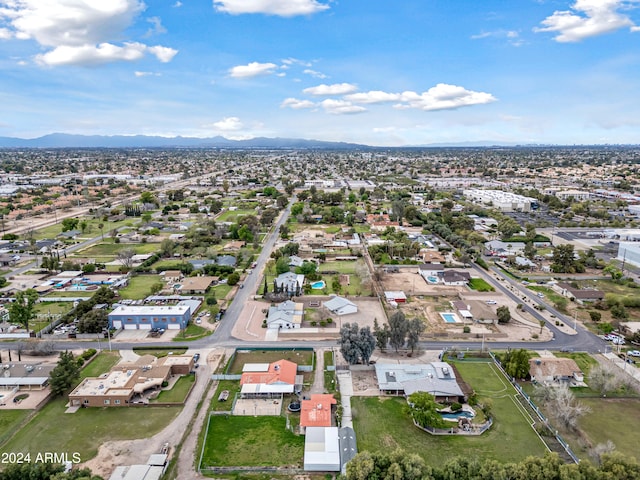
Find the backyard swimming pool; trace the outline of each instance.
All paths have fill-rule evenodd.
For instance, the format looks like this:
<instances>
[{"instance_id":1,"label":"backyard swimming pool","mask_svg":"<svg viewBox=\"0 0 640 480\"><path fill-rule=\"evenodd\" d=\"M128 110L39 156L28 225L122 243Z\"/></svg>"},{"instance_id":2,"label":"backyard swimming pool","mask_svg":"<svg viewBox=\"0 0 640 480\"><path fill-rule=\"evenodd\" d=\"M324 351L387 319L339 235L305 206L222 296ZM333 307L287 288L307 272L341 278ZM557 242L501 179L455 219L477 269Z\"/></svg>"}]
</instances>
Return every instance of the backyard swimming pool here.
<instances>
[{"instance_id":1,"label":"backyard swimming pool","mask_svg":"<svg viewBox=\"0 0 640 480\"><path fill-rule=\"evenodd\" d=\"M429 276L427 278L428 283L430 283L434 284L438 283L438 279L437 277Z\"/></svg>"},{"instance_id":2,"label":"backyard swimming pool","mask_svg":"<svg viewBox=\"0 0 640 480\"><path fill-rule=\"evenodd\" d=\"M322 281L318 281L311 284L311 288L314 289L321 289L325 288L326 285L324 281L320 280Z\"/></svg>"},{"instance_id":3,"label":"backyard swimming pool","mask_svg":"<svg viewBox=\"0 0 640 480\"><path fill-rule=\"evenodd\" d=\"M456 323L460 322L456 314L452 312L449 312L445 313L440 313L440 315L445 322L448 323Z\"/></svg>"},{"instance_id":4,"label":"backyard swimming pool","mask_svg":"<svg viewBox=\"0 0 640 480\"><path fill-rule=\"evenodd\" d=\"M462 417L468 418L472 418L476 415L474 413L464 410L459 410L461 411L453 412L439 412L443 419L452 420L456 420Z\"/></svg>"}]
</instances>

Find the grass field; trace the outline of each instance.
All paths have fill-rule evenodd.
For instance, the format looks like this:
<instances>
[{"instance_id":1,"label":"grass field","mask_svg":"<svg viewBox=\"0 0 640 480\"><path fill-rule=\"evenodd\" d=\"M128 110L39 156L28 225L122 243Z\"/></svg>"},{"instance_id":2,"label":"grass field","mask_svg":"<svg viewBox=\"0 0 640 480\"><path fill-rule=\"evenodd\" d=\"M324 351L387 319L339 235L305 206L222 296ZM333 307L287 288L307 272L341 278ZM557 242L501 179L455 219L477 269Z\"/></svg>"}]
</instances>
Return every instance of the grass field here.
<instances>
[{"instance_id":1,"label":"grass field","mask_svg":"<svg viewBox=\"0 0 640 480\"><path fill-rule=\"evenodd\" d=\"M184 403L189 392L195 382L196 378L194 374L181 376L170 390L162 390L159 394L157 398L152 401L154 402L171 402Z\"/></svg>"},{"instance_id":2,"label":"grass field","mask_svg":"<svg viewBox=\"0 0 640 480\"><path fill-rule=\"evenodd\" d=\"M472 278L469 282L469 287L473 290L481 292L490 292L496 290L482 278Z\"/></svg>"},{"instance_id":3,"label":"grass field","mask_svg":"<svg viewBox=\"0 0 640 480\"><path fill-rule=\"evenodd\" d=\"M461 456L468 458L490 458L503 462L519 461L530 455L543 455L547 449L531 427L528 415L519 408L514 398L515 390L494 368L491 363L472 362L457 362L456 366L463 377L476 391L480 400L490 399L493 405L494 426L489 431L479 437L445 436L432 436L416 428L404 410L406 403L402 398L352 397L352 410L359 451L367 450L372 451L391 450L399 447L420 454L429 465L442 465L452 457Z\"/></svg>"},{"instance_id":4,"label":"grass field","mask_svg":"<svg viewBox=\"0 0 640 480\"><path fill-rule=\"evenodd\" d=\"M231 365L226 373L231 374L240 374L245 363L271 363L283 359L289 360L299 365L312 365L313 351L309 350L297 350L258 350L248 351L238 350Z\"/></svg>"},{"instance_id":5,"label":"grass field","mask_svg":"<svg viewBox=\"0 0 640 480\"><path fill-rule=\"evenodd\" d=\"M294 434L286 428L286 418L279 416L263 416L259 417L245 416L223 416L212 416L209 421L208 437L205 442L204 454L202 460L202 467L213 466L288 466L301 467L304 453L304 436Z\"/></svg>"},{"instance_id":6,"label":"grass field","mask_svg":"<svg viewBox=\"0 0 640 480\"><path fill-rule=\"evenodd\" d=\"M150 295L151 293L152 286L157 283L162 282L160 276L156 275L138 275L131 278L127 287L119 290L120 296L124 299L132 299L136 300L143 299Z\"/></svg>"},{"instance_id":7,"label":"grass field","mask_svg":"<svg viewBox=\"0 0 640 480\"><path fill-rule=\"evenodd\" d=\"M640 406L640 399L614 399L592 398L581 398L580 401L591 408L591 413L582 417L579 422L579 426L586 435L593 446L606 442L610 440L615 444L616 450L626 455L633 456L640 462L640 453L637 448L640 443L640 430L632 419L637 417ZM588 457L588 450L580 443L566 436L576 454L582 458Z\"/></svg>"},{"instance_id":8,"label":"grass field","mask_svg":"<svg viewBox=\"0 0 640 480\"><path fill-rule=\"evenodd\" d=\"M14 409L4 410L0 410L0 447L20 424L31 412L30 410L22 410Z\"/></svg>"},{"instance_id":9,"label":"grass field","mask_svg":"<svg viewBox=\"0 0 640 480\"><path fill-rule=\"evenodd\" d=\"M194 324L190 322L184 330L183 330L172 339L176 342L185 341L192 341L200 339L205 337L211 334L211 330L205 328Z\"/></svg>"},{"instance_id":10,"label":"grass field","mask_svg":"<svg viewBox=\"0 0 640 480\"><path fill-rule=\"evenodd\" d=\"M214 395L211 400L210 409L216 411L230 411L236 394L240 391L240 382L233 380L220 380L218 386ZM219 394L225 390L229 391L229 396L227 401L218 401Z\"/></svg>"},{"instance_id":11,"label":"grass field","mask_svg":"<svg viewBox=\"0 0 640 480\"><path fill-rule=\"evenodd\" d=\"M106 239L110 230L128 225L132 225L140 221L137 219L127 219L116 222L104 222L100 220L88 217L79 217L81 221L85 220L89 223L84 233L79 236L83 237L87 237L87 238L100 236L103 232ZM55 238L62 230L61 221L59 223L34 231L34 239L39 240L49 238ZM102 230L98 228L99 223L103 225L103 229Z\"/></svg>"}]
</instances>

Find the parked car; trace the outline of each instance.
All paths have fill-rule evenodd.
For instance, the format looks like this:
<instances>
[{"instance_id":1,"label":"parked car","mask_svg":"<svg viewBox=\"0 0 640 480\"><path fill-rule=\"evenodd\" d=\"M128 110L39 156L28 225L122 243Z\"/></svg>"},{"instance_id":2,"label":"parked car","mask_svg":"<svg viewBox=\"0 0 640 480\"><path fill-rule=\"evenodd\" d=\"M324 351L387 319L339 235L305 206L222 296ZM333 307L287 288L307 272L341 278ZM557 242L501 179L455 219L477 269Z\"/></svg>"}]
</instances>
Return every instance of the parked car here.
<instances>
[{"instance_id":1,"label":"parked car","mask_svg":"<svg viewBox=\"0 0 640 480\"><path fill-rule=\"evenodd\" d=\"M627 355L635 357L640 357L640 351L638 350L632 350L627 352Z\"/></svg>"},{"instance_id":2,"label":"parked car","mask_svg":"<svg viewBox=\"0 0 640 480\"><path fill-rule=\"evenodd\" d=\"M488 305L495 305L498 303L494 300L487 300L486 303Z\"/></svg>"},{"instance_id":3,"label":"parked car","mask_svg":"<svg viewBox=\"0 0 640 480\"><path fill-rule=\"evenodd\" d=\"M194 364L196 361L197 363L200 357L200 354L199 353L195 353L193 356Z\"/></svg>"},{"instance_id":4,"label":"parked car","mask_svg":"<svg viewBox=\"0 0 640 480\"><path fill-rule=\"evenodd\" d=\"M623 345L625 344L625 340L624 339L620 337L617 337L612 340L613 344L618 345Z\"/></svg>"}]
</instances>

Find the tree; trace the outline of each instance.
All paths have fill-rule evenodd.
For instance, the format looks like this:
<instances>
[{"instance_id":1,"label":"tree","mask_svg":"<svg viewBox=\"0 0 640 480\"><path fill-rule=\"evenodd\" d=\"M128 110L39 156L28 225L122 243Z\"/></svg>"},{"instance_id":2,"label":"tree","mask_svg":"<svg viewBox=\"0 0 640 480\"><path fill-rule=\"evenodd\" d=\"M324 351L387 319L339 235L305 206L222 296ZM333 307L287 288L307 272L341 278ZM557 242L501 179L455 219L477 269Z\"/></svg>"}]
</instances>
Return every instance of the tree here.
<instances>
[{"instance_id":1,"label":"tree","mask_svg":"<svg viewBox=\"0 0 640 480\"><path fill-rule=\"evenodd\" d=\"M411 350L411 354L413 354L416 346L417 346L420 338L421 333L425 330L425 326L423 322L418 318L413 318L408 322L407 329L407 345Z\"/></svg>"},{"instance_id":2,"label":"tree","mask_svg":"<svg viewBox=\"0 0 640 480\"><path fill-rule=\"evenodd\" d=\"M389 319L389 342L396 352L404 346L408 328L408 323L404 314L400 311L396 311Z\"/></svg>"},{"instance_id":3,"label":"tree","mask_svg":"<svg viewBox=\"0 0 640 480\"><path fill-rule=\"evenodd\" d=\"M591 368L588 377L588 383L591 388L599 392L600 394L605 395L618 391L624 388L631 388L633 380L629 377L617 367L611 364L599 364Z\"/></svg>"},{"instance_id":4,"label":"tree","mask_svg":"<svg viewBox=\"0 0 640 480\"><path fill-rule=\"evenodd\" d=\"M234 286L238 283L240 279L240 275L236 272L232 272L227 278L227 284L230 286Z\"/></svg>"},{"instance_id":5,"label":"tree","mask_svg":"<svg viewBox=\"0 0 640 480\"><path fill-rule=\"evenodd\" d=\"M108 325L108 316L106 310L102 309L92 309L81 317L78 323L78 328L80 333L101 333Z\"/></svg>"},{"instance_id":6,"label":"tree","mask_svg":"<svg viewBox=\"0 0 640 480\"><path fill-rule=\"evenodd\" d=\"M601 319L601 312L595 311L591 310L593 311L589 311L589 315L592 322L599 322Z\"/></svg>"},{"instance_id":7,"label":"tree","mask_svg":"<svg viewBox=\"0 0 640 480\"><path fill-rule=\"evenodd\" d=\"M500 324L508 323L511 319L511 314L509 308L506 306L501 306L496 309L498 320Z\"/></svg>"},{"instance_id":8,"label":"tree","mask_svg":"<svg viewBox=\"0 0 640 480\"><path fill-rule=\"evenodd\" d=\"M502 356L501 361L503 367L507 374L514 378L523 379L527 377L529 373L529 353L524 349L520 349L516 350L509 350Z\"/></svg>"},{"instance_id":9,"label":"tree","mask_svg":"<svg viewBox=\"0 0 640 480\"><path fill-rule=\"evenodd\" d=\"M543 398L546 398L546 403L550 406L549 411L557 420L561 422L564 427L570 430L576 430L578 426L578 421L580 417L591 411L590 408L575 399L575 397L569 386L565 384L561 384L556 386L550 386L540 387L547 390L543 395Z\"/></svg>"},{"instance_id":10,"label":"tree","mask_svg":"<svg viewBox=\"0 0 640 480\"><path fill-rule=\"evenodd\" d=\"M10 320L23 326L29 332L29 322L34 316L34 311L35 305L39 297L38 293L33 289L26 289L28 290L16 292L15 301L11 303L8 309Z\"/></svg>"},{"instance_id":11,"label":"tree","mask_svg":"<svg viewBox=\"0 0 640 480\"><path fill-rule=\"evenodd\" d=\"M133 264L133 258L135 254L134 250L130 248L119 250L116 257L123 267L128 270L132 268Z\"/></svg>"},{"instance_id":12,"label":"tree","mask_svg":"<svg viewBox=\"0 0 640 480\"><path fill-rule=\"evenodd\" d=\"M431 467L425 464L424 460L418 454L412 453L406 453L398 448L396 451L390 453L387 451L379 451L372 453L368 451L364 451L355 456L352 460L347 463L347 469L346 480L381 480L385 479L392 480L428 480L433 478Z\"/></svg>"},{"instance_id":13,"label":"tree","mask_svg":"<svg viewBox=\"0 0 640 480\"><path fill-rule=\"evenodd\" d=\"M575 258L574 247L572 244L566 244L564 245L559 245L555 247L552 258L551 270L555 273L575 273L581 269L577 267Z\"/></svg>"},{"instance_id":14,"label":"tree","mask_svg":"<svg viewBox=\"0 0 640 480\"><path fill-rule=\"evenodd\" d=\"M619 280L623 277L623 273L621 269L617 267L616 263L610 262L603 270L603 272L608 274L611 276L612 280Z\"/></svg>"},{"instance_id":15,"label":"tree","mask_svg":"<svg viewBox=\"0 0 640 480\"><path fill-rule=\"evenodd\" d=\"M68 472L65 472L65 465L59 464L40 462L35 462L33 455L30 462L20 463L16 463L8 465L0 472L0 480L96 480L103 480L102 477L93 474L88 468L80 469L75 468Z\"/></svg>"},{"instance_id":16,"label":"tree","mask_svg":"<svg viewBox=\"0 0 640 480\"><path fill-rule=\"evenodd\" d=\"M172 240L167 238L162 240L160 244L159 252L161 256L166 258L169 257L173 256L174 251L175 247L175 242Z\"/></svg>"},{"instance_id":17,"label":"tree","mask_svg":"<svg viewBox=\"0 0 640 480\"><path fill-rule=\"evenodd\" d=\"M381 328L378 323L377 318L374 318L374 329L373 334L376 339L376 343L377 347L381 350L386 350L387 345L389 341L390 335L389 325L385 323L383 327Z\"/></svg>"},{"instance_id":18,"label":"tree","mask_svg":"<svg viewBox=\"0 0 640 480\"><path fill-rule=\"evenodd\" d=\"M276 275L280 275L289 271L289 262L290 260L288 256L284 256L279 258L278 258L275 265Z\"/></svg>"},{"instance_id":19,"label":"tree","mask_svg":"<svg viewBox=\"0 0 640 480\"><path fill-rule=\"evenodd\" d=\"M376 342L368 326L360 329L358 323L345 323L340 330L340 337L338 341L343 356L348 364L355 364L359 363L368 364L375 347Z\"/></svg>"},{"instance_id":20,"label":"tree","mask_svg":"<svg viewBox=\"0 0 640 480\"><path fill-rule=\"evenodd\" d=\"M78 226L79 222L79 218L66 218L61 221L62 228L62 232L70 231L75 230Z\"/></svg>"},{"instance_id":21,"label":"tree","mask_svg":"<svg viewBox=\"0 0 640 480\"><path fill-rule=\"evenodd\" d=\"M435 400L434 396L426 392L420 391L409 395L408 399L409 410L415 422L422 427L439 428L445 428L449 425L438 412L440 406Z\"/></svg>"},{"instance_id":22,"label":"tree","mask_svg":"<svg viewBox=\"0 0 640 480\"><path fill-rule=\"evenodd\" d=\"M73 384L79 376L79 366L72 352L65 351L60 353L59 360L55 368L50 373L50 381L49 381L52 394L56 396L64 394Z\"/></svg>"}]
</instances>

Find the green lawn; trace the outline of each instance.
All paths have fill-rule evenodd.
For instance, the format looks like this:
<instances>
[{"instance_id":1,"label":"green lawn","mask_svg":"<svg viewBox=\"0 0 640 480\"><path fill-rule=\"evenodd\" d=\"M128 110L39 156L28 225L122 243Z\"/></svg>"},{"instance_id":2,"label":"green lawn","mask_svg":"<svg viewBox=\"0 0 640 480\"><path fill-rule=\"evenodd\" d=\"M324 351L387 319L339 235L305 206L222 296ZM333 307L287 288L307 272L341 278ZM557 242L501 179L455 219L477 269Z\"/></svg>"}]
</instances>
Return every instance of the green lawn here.
<instances>
[{"instance_id":1,"label":"green lawn","mask_svg":"<svg viewBox=\"0 0 640 480\"><path fill-rule=\"evenodd\" d=\"M170 390L162 390L154 401L155 402L171 402L184 403L189 392L195 382L196 376L193 374L181 376Z\"/></svg>"},{"instance_id":2,"label":"green lawn","mask_svg":"<svg viewBox=\"0 0 640 480\"><path fill-rule=\"evenodd\" d=\"M368 450L372 451L391 450L399 447L420 454L429 465L440 466L453 457L460 456L467 458L490 458L503 462L512 462L519 461L530 455L541 456L547 450L530 425L531 421L527 414L522 412L514 398L515 390L495 369L491 363L472 362L456 362L456 366L464 380L472 386L478 394L480 401L490 398L493 406L494 425L489 431L479 437L445 436L433 436L416 428L405 411L406 402L403 398L352 397L352 410L359 451Z\"/></svg>"},{"instance_id":3,"label":"green lawn","mask_svg":"<svg viewBox=\"0 0 640 480\"><path fill-rule=\"evenodd\" d=\"M592 398L581 398L580 401L591 408L591 413L585 415L579 421L579 426L593 446L610 440L616 445L616 450L626 455L633 456L640 462L640 455L638 448L640 441L640 431L637 427L637 422L632 419L637 418L640 408L640 399L614 399ZM578 442L569 440L574 451L580 458L585 458L589 455L582 442ZM567 435L565 439L571 439Z\"/></svg>"},{"instance_id":4,"label":"green lawn","mask_svg":"<svg viewBox=\"0 0 640 480\"><path fill-rule=\"evenodd\" d=\"M319 268L319 272L330 271L336 271L343 274L356 274L356 265L363 262L363 260L359 260L355 261L328 261L321 264Z\"/></svg>"},{"instance_id":5,"label":"green lawn","mask_svg":"<svg viewBox=\"0 0 640 480\"><path fill-rule=\"evenodd\" d=\"M211 400L210 409L216 411L230 411L232 407L235 396L240 390L240 382L233 380L220 380L218 386L214 395ZM229 396L227 401L218 401L219 394L225 390L229 391Z\"/></svg>"},{"instance_id":6,"label":"green lawn","mask_svg":"<svg viewBox=\"0 0 640 480\"><path fill-rule=\"evenodd\" d=\"M119 290L119 295L124 299L132 299L136 300L143 299L150 295L151 293L152 286L162 281L159 275L138 275L131 278L127 287Z\"/></svg>"},{"instance_id":7,"label":"green lawn","mask_svg":"<svg viewBox=\"0 0 640 480\"><path fill-rule=\"evenodd\" d=\"M275 417L267 416L256 417L248 416L212 416L209 421L209 428L202 460L202 467L215 466L284 466L302 467L304 448L304 436L294 434L286 428L286 418L279 416Z\"/></svg>"},{"instance_id":8,"label":"green lawn","mask_svg":"<svg viewBox=\"0 0 640 480\"><path fill-rule=\"evenodd\" d=\"M211 334L211 330L205 328L195 324L189 323L186 328L173 338L173 341L177 342L186 341L192 341L200 339L205 337Z\"/></svg>"},{"instance_id":9,"label":"green lawn","mask_svg":"<svg viewBox=\"0 0 640 480\"><path fill-rule=\"evenodd\" d=\"M240 350L236 352L233 362L226 373L231 374L240 374L245 363L271 363L283 359L289 360L299 365L312 365L313 351L309 350L293 350L260 350L244 351Z\"/></svg>"},{"instance_id":10,"label":"green lawn","mask_svg":"<svg viewBox=\"0 0 640 480\"><path fill-rule=\"evenodd\" d=\"M96 377L110 370L113 366L117 364L121 357L118 352L109 352L103 351L96 356L93 360L82 369L81 374L81 379L89 377Z\"/></svg>"},{"instance_id":11,"label":"green lawn","mask_svg":"<svg viewBox=\"0 0 640 480\"><path fill-rule=\"evenodd\" d=\"M481 278L472 278L469 282L469 287L473 290L481 292L489 292L494 291L494 288L483 279Z\"/></svg>"},{"instance_id":12,"label":"green lawn","mask_svg":"<svg viewBox=\"0 0 640 480\"><path fill-rule=\"evenodd\" d=\"M116 222L103 222L100 218L100 220L88 217L78 217L81 221L85 219L88 223L87 229L79 236L88 238L100 236L102 232L107 239L110 230L114 228L121 227L129 224L132 225L140 221L137 219L127 219ZM58 223L44 228L39 229L34 232L34 239L39 240L49 238L54 238L62 232L61 220ZM99 223L103 225L103 229L102 230L98 228Z\"/></svg>"},{"instance_id":13,"label":"green lawn","mask_svg":"<svg viewBox=\"0 0 640 480\"><path fill-rule=\"evenodd\" d=\"M4 407L0 412L0 445L2 445L20 424L32 412L29 410L23 410L13 409L5 410Z\"/></svg>"}]
</instances>

